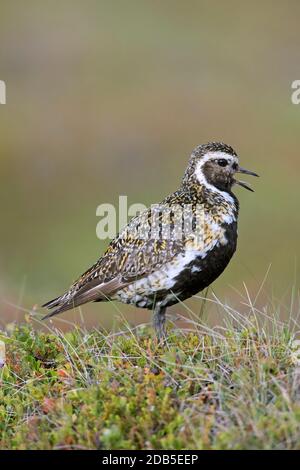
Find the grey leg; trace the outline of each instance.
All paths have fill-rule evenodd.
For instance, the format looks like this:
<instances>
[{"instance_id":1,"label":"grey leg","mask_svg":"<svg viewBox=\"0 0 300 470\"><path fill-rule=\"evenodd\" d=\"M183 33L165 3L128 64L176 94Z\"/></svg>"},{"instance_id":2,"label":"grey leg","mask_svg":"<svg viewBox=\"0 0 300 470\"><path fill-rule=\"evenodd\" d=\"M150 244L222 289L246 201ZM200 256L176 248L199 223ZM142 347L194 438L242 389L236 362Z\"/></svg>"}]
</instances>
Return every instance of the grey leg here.
<instances>
[{"instance_id":1,"label":"grey leg","mask_svg":"<svg viewBox=\"0 0 300 470\"><path fill-rule=\"evenodd\" d=\"M160 305L156 305L154 310L153 323L154 328L158 339L160 340L164 339L166 334L165 330L165 326L166 316L165 318L166 307L161 307Z\"/></svg>"}]
</instances>

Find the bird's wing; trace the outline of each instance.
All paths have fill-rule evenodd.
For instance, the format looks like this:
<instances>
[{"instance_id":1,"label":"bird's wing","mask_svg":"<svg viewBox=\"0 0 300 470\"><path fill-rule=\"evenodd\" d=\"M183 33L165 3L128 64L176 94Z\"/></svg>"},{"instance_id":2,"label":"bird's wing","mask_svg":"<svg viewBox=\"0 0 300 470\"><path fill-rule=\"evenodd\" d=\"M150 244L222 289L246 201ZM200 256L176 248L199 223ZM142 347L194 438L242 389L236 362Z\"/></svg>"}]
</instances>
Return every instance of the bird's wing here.
<instances>
[{"instance_id":1,"label":"bird's wing","mask_svg":"<svg viewBox=\"0 0 300 470\"><path fill-rule=\"evenodd\" d=\"M176 216L157 208L157 213L153 216L153 208L145 211L132 219L129 223L110 244L103 256L72 285L68 292L44 305L49 309L53 309L45 318L67 310L90 301L109 299L114 293L131 283L157 270L166 263L170 261L184 249L184 239L180 233L176 236L167 237L168 233L163 236L162 230L172 230L176 221Z\"/></svg>"},{"instance_id":2,"label":"bird's wing","mask_svg":"<svg viewBox=\"0 0 300 470\"><path fill-rule=\"evenodd\" d=\"M129 223L111 243L101 258L85 273L81 277L77 283L77 287L81 289L98 282L98 284L107 283L119 278L119 284L127 284L147 275L158 269L163 265L168 262L177 254L183 250L184 246L184 240L182 236L177 238L163 238L161 233L164 222L164 215L160 214L157 218L155 228L156 232L150 232L153 228L151 216L152 210L148 209L140 215L132 219ZM170 225L174 224L174 220Z\"/></svg>"}]
</instances>

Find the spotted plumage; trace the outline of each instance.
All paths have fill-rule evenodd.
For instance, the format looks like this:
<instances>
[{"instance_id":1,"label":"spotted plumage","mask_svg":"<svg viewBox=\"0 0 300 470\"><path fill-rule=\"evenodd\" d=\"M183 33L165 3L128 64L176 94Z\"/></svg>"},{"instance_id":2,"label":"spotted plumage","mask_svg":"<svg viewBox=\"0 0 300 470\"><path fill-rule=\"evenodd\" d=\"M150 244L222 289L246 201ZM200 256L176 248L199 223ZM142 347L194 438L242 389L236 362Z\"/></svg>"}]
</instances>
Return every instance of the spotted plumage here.
<instances>
[{"instance_id":1,"label":"spotted plumage","mask_svg":"<svg viewBox=\"0 0 300 470\"><path fill-rule=\"evenodd\" d=\"M154 311L154 324L158 337L162 337L164 333L165 312L167 307L188 298L207 287L221 274L228 264L236 249L239 202L231 190L235 183L252 190L247 184L235 179L235 173L256 174L240 167L236 152L226 144L213 142L196 147L192 153L181 184L178 190L168 196L160 203L133 218L129 223L111 243L101 258L73 284L66 293L43 306L51 310L45 319L90 301L116 300Z\"/></svg>"}]
</instances>

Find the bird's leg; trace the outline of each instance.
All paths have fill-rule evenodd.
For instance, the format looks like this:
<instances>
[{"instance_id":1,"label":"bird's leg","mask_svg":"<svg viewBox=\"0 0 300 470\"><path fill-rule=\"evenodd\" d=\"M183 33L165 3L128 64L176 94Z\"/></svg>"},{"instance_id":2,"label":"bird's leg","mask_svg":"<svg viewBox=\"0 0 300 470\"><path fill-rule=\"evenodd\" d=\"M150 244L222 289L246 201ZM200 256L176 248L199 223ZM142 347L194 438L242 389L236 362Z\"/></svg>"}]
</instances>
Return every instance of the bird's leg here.
<instances>
[{"instance_id":1,"label":"bird's leg","mask_svg":"<svg viewBox=\"0 0 300 470\"><path fill-rule=\"evenodd\" d=\"M159 305L156 305L154 310L153 323L154 328L158 339L160 341L165 338L166 334L165 327L166 316L165 318L166 307L163 307Z\"/></svg>"}]
</instances>

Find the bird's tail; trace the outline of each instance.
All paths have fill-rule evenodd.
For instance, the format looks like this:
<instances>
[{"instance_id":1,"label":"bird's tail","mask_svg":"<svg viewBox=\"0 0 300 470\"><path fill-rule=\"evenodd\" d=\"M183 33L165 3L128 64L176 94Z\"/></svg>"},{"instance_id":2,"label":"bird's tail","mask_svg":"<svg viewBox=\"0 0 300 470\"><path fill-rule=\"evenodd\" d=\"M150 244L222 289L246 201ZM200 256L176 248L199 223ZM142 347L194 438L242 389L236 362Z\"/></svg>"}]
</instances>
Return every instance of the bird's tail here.
<instances>
[{"instance_id":1,"label":"bird's tail","mask_svg":"<svg viewBox=\"0 0 300 470\"><path fill-rule=\"evenodd\" d=\"M58 304L59 306L60 300L61 300L63 296L59 296L54 299L42 305L42 308L46 308L51 309L57 306Z\"/></svg>"},{"instance_id":2,"label":"bird's tail","mask_svg":"<svg viewBox=\"0 0 300 470\"><path fill-rule=\"evenodd\" d=\"M107 300L114 292L129 284L117 278L116 278L104 283L99 283L98 279L94 279L84 286L78 289L78 287L75 283L68 292L46 303L42 306L52 311L42 318L42 320L46 319L63 312L79 306L88 302L91 302Z\"/></svg>"},{"instance_id":3,"label":"bird's tail","mask_svg":"<svg viewBox=\"0 0 300 470\"><path fill-rule=\"evenodd\" d=\"M66 293L42 305L43 308L46 308L53 311L50 312L41 319L44 320L58 314L62 312L70 309L74 307L73 306L72 302L70 302L68 293Z\"/></svg>"}]
</instances>

